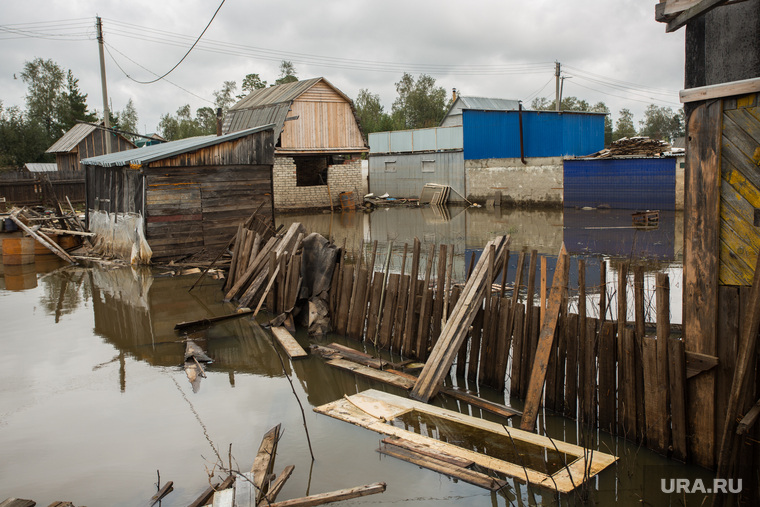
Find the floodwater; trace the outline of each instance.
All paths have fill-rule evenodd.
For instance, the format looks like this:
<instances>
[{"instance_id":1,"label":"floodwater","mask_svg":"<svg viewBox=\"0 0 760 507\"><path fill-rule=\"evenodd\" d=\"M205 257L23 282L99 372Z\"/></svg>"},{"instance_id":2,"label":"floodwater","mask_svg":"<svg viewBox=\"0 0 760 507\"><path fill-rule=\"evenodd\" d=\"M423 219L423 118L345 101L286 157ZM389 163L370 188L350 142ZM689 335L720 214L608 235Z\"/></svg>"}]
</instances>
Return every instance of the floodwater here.
<instances>
[{"instance_id":1,"label":"floodwater","mask_svg":"<svg viewBox=\"0 0 760 507\"><path fill-rule=\"evenodd\" d=\"M182 368L184 345L173 329L176 323L231 313L235 306L222 303L221 280L206 278L190 293L198 275L173 276L164 269L114 269L70 267L53 260L22 268L4 267L0 283L0 501L9 497L34 499L41 506L61 499L90 507L148 505L158 482L174 481L174 491L160 503L164 506L189 505L221 468L249 471L263 433L280 422L284 433L278 449L275 473L292 464L296 469L278 498L282 500L382 481L387 483L387 492L350 501L344 505L550 505L558 503L557 495L510 480L508 488L499 495L376 452L381 435L313 412L312 408L370 388L405 395L400 391L327 366L319 356L282 364L268 332L246 318L224 322L193 335L214 360L194 390ZM441 210L397 208L365 213L278 216L279 223L302 222L308 230L328 235L351 251L367 253L373 240L379 240L378 261L383 260L389 240L399 247L417 237L425 243L455 244L456 275L463 279L466 263L496 234L511 233L514 251L526 246L548 256L557 254L563 240L575 259L636 259L642 250L650 271L669 270L672 279L680 275L680 217L661 218L661 232L626 229L631 217L615 213L543 211ZM538 426L552 437L575 443L583 440L595 449L618 456L620 460L591 480L591 498L599 504L641 505L642 500L659 506L660 477L713 479L709 471L669 461L646 449L599 432L580 431L575 421L541 412ZM509 403L508 394L480 388L481 397ZM454 410L470 410L450 400L436 399L433 403ZM561 504L581 504L579 494L562 495ZM687 504L701 504L702 494L684 496ZM339 341L359 348L365 346L330 335L325 341ZM296 338L307 348L309 339L300 331ZM470 415L500 420L477 411ZM303 405L309 440L298 401ZM315 460L310 459L309 439ZM400 270L400 257L393 261Z\"/></svg>"}]
</instances>

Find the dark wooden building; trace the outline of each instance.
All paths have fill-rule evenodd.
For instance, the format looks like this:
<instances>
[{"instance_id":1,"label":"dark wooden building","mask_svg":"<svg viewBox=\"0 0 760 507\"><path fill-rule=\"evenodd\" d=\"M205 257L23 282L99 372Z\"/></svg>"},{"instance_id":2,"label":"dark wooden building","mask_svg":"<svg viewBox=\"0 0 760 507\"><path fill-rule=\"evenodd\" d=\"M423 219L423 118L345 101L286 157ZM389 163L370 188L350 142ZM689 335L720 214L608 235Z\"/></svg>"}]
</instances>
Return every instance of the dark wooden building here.
<instances>
[{"instance_id":1,"label":"dark wooden building","mask_svg":"<svg viewBox=\"0 0 760 507\"><path fill-rule=\"evenodd\" d=\"M689 458L701 465L717 469L720 477L743 477L745 481L742 496L747 505L757 505L760 500L757 471L760 467L760 426L749 416L760 395L760 379L756 343L760 316L760 274L756 270L760 246L760 0L729 2L725 0L680 1L666 0L656 5L656 19L667 24L669 33L685 26L685 89L680 93L686 115L686 161L685 174L683 323L685 351L709 358L717 365L688 379L688 410ZM748 426L736 427L739 420ZM715 495L716 504L724 500Z\"/></svg>"},{"instance_id":2,"label":"dark wooden building","mask_svg":"<svg viewBox=\"0 0 760 507\"><path fill-rule=\"evenodd\" d=\"M97 214L118 214L112 222L130 224L129 220L119 220L118 216L139 217L137 227L142 227L155 259L176 258L204 250L211 251L225 247L236 231L237 226L261 206L260 213L273 218L272 171L274 156L273 125L266 125L226 135L195 137L83 160L87 185L87 216L89 225ZM118 236L134 239L136 231L116 231ZM129 255L130 244L122 245L122 255Z\"/></svg>"},{"instance_id":3,"label":"dark wooden building","mask_svg":"<svg viewBox=\"0 0 760 507\"><path fill-rule=\"evenodd\" d=\"M84 159L99 156L106 153L105 147L108 140L111 144L111 153L134 149L136 145L120 134L108 131L101 126L85 123L78 123L67 132L45 152L55 154L58 171L79 171L81 167L80 162Z\"/></svg>"}]
</instances>

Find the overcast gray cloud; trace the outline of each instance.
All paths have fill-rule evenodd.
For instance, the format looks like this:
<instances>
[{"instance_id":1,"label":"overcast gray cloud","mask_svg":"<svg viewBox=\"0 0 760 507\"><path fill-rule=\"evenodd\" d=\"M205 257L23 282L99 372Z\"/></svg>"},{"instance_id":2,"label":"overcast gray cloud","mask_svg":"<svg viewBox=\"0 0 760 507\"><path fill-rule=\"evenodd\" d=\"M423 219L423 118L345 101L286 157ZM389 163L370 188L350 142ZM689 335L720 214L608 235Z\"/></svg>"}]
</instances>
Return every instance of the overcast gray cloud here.
<instances>
[{"instance_id":1,"label":"overcast gray cloud","mask_svg":"<svg viewBox=\"0 0 760 507\"><path fill-rule=\"evenodd\" d=\"M26 86L19 77L25 62L37 57L51 59L77 77L91 109L102 110L95 15L103 18L108 89L113 110L121 111L131 97L138 112L140 131L155 132L160 116L189 103L192 109L213 105L213 92L229 79L240 85L245 74L256 73L271 83L278 77L280 60L293 61L299 78L323 76L353 99L363 87L379 95L387 111L396 97L394 84L405 72L432 75L449 93L453 87L468 95L520 99L528 104L536 95L554 98L554 61L560 61L565 78L564 96L575 96L593 103L604 101L616 117L621 107L632 110L638 122L649 103L678 108L678 92L683 86L683 30L667 35L664 26L654 20L655 0L475 1L469 3L441 1L292 0L281 2L250 0L227 0L201 41L182 64L164 80L146 86L131 80L148 81L167 71L182 58L219 6L220 0L46 1L5 2L0 30L0 98L4 106L23 105Z\"/></svg>"}]
</instances>

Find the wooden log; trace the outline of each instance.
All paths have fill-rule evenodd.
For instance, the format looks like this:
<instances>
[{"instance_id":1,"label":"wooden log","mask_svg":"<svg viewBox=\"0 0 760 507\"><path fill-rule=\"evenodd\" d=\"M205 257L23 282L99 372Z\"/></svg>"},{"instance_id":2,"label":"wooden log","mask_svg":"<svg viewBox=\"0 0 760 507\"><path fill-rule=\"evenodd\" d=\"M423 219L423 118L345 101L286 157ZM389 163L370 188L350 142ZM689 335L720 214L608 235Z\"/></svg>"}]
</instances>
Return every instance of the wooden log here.
<instances>
[{"instance_id":1,"label":"wooden log","mask_svg":"<svg viewBox=\"0 0 760 507\"><path fill-rule=\"evenodd\" d=\"M601 326L599 341L598 366L599 370L599 386L598 390L599 424L600 429L616 435L617 428L616 419L616 367L617 361L615 327L612 322L603 322Z\"/></svg>"},{"instance_id":2,"label":"wooden log","mask_svg":"<svg viewBox=\"0 0 760 507\"><path fill-rule=\"evenodd\" d=\"M267 507L309 507L346 500L384 492L386 488L386 484L382 481L377 483L320 494L279 502L272 503Z\"/></svg>"},{"instance_id":3,"label":"wooden log","mask_svg":"<svg viewBox=\"0 0 760 507\"><path fill-rule=\"evenodd\" d=\"M411 394L416 399L426 402L437 393L444 378L447 375L460 346L475 315L487 285L491 285L491 279L486 283L486 260L481 258L471 277L467 281L463 293L453 311L451 317L442 331L441 338L432 351ZM497 256L502 254L503 250L509 244L509 236L494 239L486 245L487 250L494 241L497 246Z\"/></svg>"},{"instance_id":4,"label":"wooden log","mask_svg":"<svg viewBox=\"0 0 760 507\"><path fill-rule=\"evenodd\" d=\"M296 359L308 357L308 353L304 350L286 328L279 326L271 327L270 329L275 338L285 351L288 356L292 359Z\"/></svg>"},{"instance_id":5,"label":"wooden log","mask_svg":"<svg viewBox=\"0 0 760 507\"><path fill-rule=\"evenodd\" d=\"M558 261L555 271L545 319L539 336L538 347L535 354L535 359L531 371L523 417L521 421L521 429L531 431L535 430L536 419L538 414L538 409L548 366L548 357L551 351L560 309L563 289L567 284L565 265L568 261L564 243L560 249Z\"/></svg>"},{"instance_id":6,"label":"wooden log","mask_svg":"<svg viewBox=\"0 0 760 507\"><path fill-rule=\"evenodd\" d=\"M668 340L669 366L668 374L671 405L671 422L673 457L684 462L688 456L687 445L686 407L687 403L686 375L684 341L671 338Z\"/></svg>"}]
</instances>

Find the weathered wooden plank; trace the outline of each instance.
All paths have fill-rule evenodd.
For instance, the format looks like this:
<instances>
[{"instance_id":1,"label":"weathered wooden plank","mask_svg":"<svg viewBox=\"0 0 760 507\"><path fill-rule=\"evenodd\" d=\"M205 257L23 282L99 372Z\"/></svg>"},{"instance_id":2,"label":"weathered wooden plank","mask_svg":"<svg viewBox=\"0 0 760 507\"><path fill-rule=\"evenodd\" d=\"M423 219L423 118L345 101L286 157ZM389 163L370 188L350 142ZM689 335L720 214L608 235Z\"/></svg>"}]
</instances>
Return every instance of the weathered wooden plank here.
<instances>
[{"instance_id":1,"label":"weathered wooden plank","mask_svg":"<svg viewBox=\"0 0 760 507\"><path fill-rule=\"evenodd\" d=\"M669 364L669 350L668 341L670 337L670 291L669 278L666 273L658 273L656 276L656 330L658 343L657 350L657 365L658 385L661 392L660 400L665 407L661 409L665 413L670 413ZM669 447L671 440L671 432L667 417L662 421L664 425L663 432L665 438L665 442Z\"/></svg>"},{"instance_id":2,"label":"weathered wooden plank","mask_svg":"<svg viewBox=\"0 0 760 507\"><path fill-rule=\"evenodd\" d=\"M528 372L534 362L537 343L534 342L533 338L535 335L533 325L533 319L535 292L537 269L537 250L531 250L529 265L527 276L528 276L528 283L526 297L526 316L524 332L526 334L527 354L525 358L524 366Z\"/></svg>"},{"instance_id":3,"label":"weathered wooden plank","mask_svg":"<svg viewBox=\"0 0 760 507\"><path fill-rule=\"evenodd\" d=\"M655 338L644 336L643 341L643 353L644 387L643 395L645 406L646 434L647 446L659 453L666 455L668 451L666 438L663 432L664 428L663 419L667 420L667 414L662 411L664 404L661 400L662 393L658 385L657 360L657 350L658 342Z\"/></svg>"},{"instance_id":4,"label":"weathered wooden plank","mask_svg":"<svg viewBox=\"0 0 760 507\"><path fill-rule=\"evenodd\" d=\"M477 376L477 381L482 384L487 383L489 363L488 364L489 354L492 358L494 354L489 349L490 343L489 343L492 325L492 311L491 304L493 288L490 286L486 288L484 296L484 307L479 364L479 368ZM493 243L488 250L483 253L488 255L488 263L487 280L492 281L495 276L495 251Z\"/></svg>"},{"instance_id":5,"label":"weathered wooden plank","mask_svg":"<svg viewBox=\"0 0 760 507\"><path fill-rule=\"evenodd\" d=\"M577 413L578 393L578 359L579 355L578 344L578 326L579 316L576 314L569 314L565 331L566 357L565 388L565 396L564 400L565 412L566 417L575 417Z\"/></svg>"},{"instance_id":6,"label":"weathered wooden plank","mask_svg":"<svg viewBox=\"0 0 760 507\"><path fill-rule=\"evenodd\" d=\"M413 348L417 357L421 359L427 355L427 344L429 336L430 324L430 315L427 311L428 301L432 296L430 289L430 280L435 253L435 244L431 244L427 258L425 275L423 288L421 294L422 296L420 306L420 316L416 333L416 341Z\"/></svg>"},{"instance_id":7,"label":"weathered wooden plank","mask_svg":"<svg viewBox=\"0 0 760 507\"><path fill-rule=\"evenodd\" d=\"M688 456L687 447L687 434L686 411L687 399L685 357L684 342L670 337L668 341L669 365L668 375L671 406L671 425L672 435L673 457L684 462Z\"/></svg>"},{"instance_id":8,"label":"weathered wooden plank","mask_svg":"<svg viewBox=\"0 0 760 507\"><path fill-rule=\"evenodd\" d=\"M392 349L401 355L403 348L403 332L406 322L406 314L411 281L410 275L403 275L403 264L402 266L401 275L399 284L396 307L396 311L393 336L392 339Z\"/></svg>"},{"instance_id":9,"label":"weathered wooden plank","mask_svg":"<svg viewBox=\"0 0 760 507\"><path fill-rule=\"evenodd\" d=\"M710 371L718 365L718 357L694 352L686 351L686 375L688 380L704 372Z\"/></svg>"},{"instance_id":10,"label":"weathered wooden plank","mask_svg":"<svg viewBox=\"0 0 760 507\"><path fill-rule=\"evenodd\" d=\"M259 503L268 489L269 476L271 475L274 464L274 460L276 453L281 431L281 425L277 424L266 433L263 437L257 454L251 469L251 473L254 474L254 484L256 496L256 504Z\"/></svg>"},{"instance_id":11,"label":"weathered wooden plank","mask_svg":"<svg viewBox=\"0 0 760 507\"><path fill-rule=\"evenodd\" d=\"M279 493L282 489L285 483L291 475L295 467L292 465L287 465L283 470L279 476L271 483L268 491L265 496L265 498L262 504L267 505L275 501Z\"/></svg>"},{"instance_id":12,"label":"weathered wooden plank","mask_svg":"<svg viewBox=\"0 0 760 507\"><path fill-rule=\"evenodd\" d=\"M439 458L423 454L416 451L391 445L387 445L378 449L378 452L394 457L463 481L492 491L498 491L507 485L506 481L494 478L482 473L465 468L459 465L455 465Z\"/></svg>"},{"instance_id":13,"label":"weathered wooden plank","mask_svg":"<svg viewBox=\"0 0 760 507\"><path fill-rule=\"evenodd\" d=\"M367 310L367 299L368 273L367 268L363 267L358 270L355 284L356 294L355 299L351 307L351 314L349 319L347 333L348 337L355 340L359 340L363 334L365 318Z\"/></svg>"},{"instance_id":14,"label":"weathered wooden plank","mask_svg":"<svg viewBox=\"0 0 760 507\"><path fill-rule=\"evenodd\" d=\"M514 333L513 338L513 349L512 364L510 386L510 397L522 398L524 394L521 388L523 381L522 377L529 375L522 367L522 356L525 352L523 326L524 324L525 306L519 302L516 309L513 308L512 312L515 318L513 328Z\"/></svg>"},{"instance_id":15,"label":"weathered wooden plank","mask_svg":"<svg viewBox=\"0 0 760 507\"><path fill-rule=\"evenodd\" d=\"M578 337L583 340L583 345L581 348L583 354L581 363L584 373L584 380L581 385L584 393L583 398L582 410L584 423L591 426L595 426L597 421L597 380L596 357L596 322L592 319L587 318L586 331L586 337L580 336Z\"/></svg>"},{"instance_id":16,"label":"weathered wooden plank","mask_svg":"<svg viewBox=\"0 0 760 507\"><path fill-rule=\"evenodd\" d=\"M716 318L719 265L720 197L719 193L722 102L718 101L701 104L694 108L687 121L687 147L685 179L685 209L690 211L684 214L684 276L683 285L684 299L683 306L684 344L687 351L716 355L717 323ZM695 463L711 468L715 460L714 373L708 372L692 380L688 385L688 417L692 456Z\"/></svg>"},{"instance_id":17,"label":"weathered wooden plank","mask_svg":"<svg viewBox=\"0 0 760 507\"><path fill-rule=\"evenodd\" d=\"M409 298L407 302L407 318L403 332L403 343L409 348L403 351L408 358L411 351L416 343L416 337L417 323L414 318L417 292L417 283L419 268L420 249L421 245L419 239L415 237L413 248L411 269L410 274L411 279L410 284Z\"/></svg>"},{"instance_id":18,"label":"weathered wooden plank","mask_svg":"<svg viewBox=\"0 0 760 507\"><path fill-rule=\"evenodd\" d=\"M608 321L601 325L598 360L599 374L599 427L605 431L615 434L617 429L616 418L617 413L616 406L616 367L617 363L615 325Z\"/></svg>"},{"instance_id":19,"label":"weathered wooden plank","mask_svg":"<svg viewBox=\"0 0 760 507\"><path fill-rule=\"evenodd\" d=\"M499 301L500 306L499 313L499 319L496 337L496 356L495 381L494 388L498 391L503 391L505 387L505 380L512 341L511 330L507 331L508 322L511 311L511 300L503 295Z\"/></svg>"},{"instance_id":20,"label":"weathered wooden plank","mask_svg":"<svg viewBox=\"0 0 760 507\"><path fill-rule=\"evenodd\" d=\"M730 393L736 362L737 349L739 341L739 324L740 302L738 287L721 286L719 290L718 337L718 361L716 377L716 393ZM716 398L716 421L717 435L722 435L728 403L728 396L719 394Z\"/></svg>"},{"instance_id":21,"label":"weathered wooden plank","mask_svg":"<svg viewBox=\"0 0 760 507\"><path fill-rule=\"evenodd\" d=\"M760 326L760 255L758 258L753 280L752 288L744 309L737 359L726 414L726 420L721 437L718 458L718 477L727 478L731 463L731 458L735 441L734 430L739 411L746 395L748 382L746 378L752 371L756 357L756 349L758 330Z\"/></svg>"},{"instance_id":22,"label":"weathered wooden plank","mask_svg":"<svg viewBox=\"0 0 760 507\"><path fill-rule=\"evenodd\" d=\"M234 507L234 488L230 488L221 490L214 493L212 507Z\"/></svg>"},{"instance_id":23,"label":"weathered wooden plank","mask_svg":"<svg viewBox=\"0 0 760 507\"><path fill-rule=\"evenodd\" d=\"M380 304L382 294L384 278L382 272L375 272L373 277L368 310L366 337L366 339L374 343L378 341L378 336L377 332L381 309Z\"/></svg>"},{"instance_id":24,"label":"weathered wooden plank","mask_svg":"<svg viewBox=\"0 0 760 507\"><path fill-rule=\"evenodd\" d=\"M333 359L327 362L327 364L334 367L355 373L364 377L375 380L404 389L411 389L415 384L414 380L392 373L383 370L379 370L350 361L342 359Z\"/></svg>"},{"instance_id":25,"label":"weathered wooden plank","mask_svg":"<svg viewBox=\"0 0 760 507\"><path fill-rule=\"evenodd\" d=\"M256 507L256 493L253 486L254 477L253 473L242 473L235 482L234 491L234 503L235 507Z\"/></svg>"},{"instance_id":26,"label":"weathered wooden plank","mask_svg":"<svg viewBox=\"0 0 760 507\"><path fill-rule=\"evenodd\" d=\"M538 345L530 377L523 417L521 423L521 429L534 431L538 409L548 364L548 356L551 351L562 298L562 293L567 284L565 265L568 261L566 249L563 244L560 250L554 277L544 324L541 328Z\"/></svg>"},{"instance_id":27,"label":"weathered wooden plank","mask_svg":"<svg viewBox=\"0 0 760 507\"><path fill-rule=\"evenodd\" d=\"M388 284L385 290L385 302L380 324L380 330L378 342L378 346L387 349L391 344L393 329L395 322L395 316L397 305L398 290L400 281L400 275L396 273L391 273L388 278ZM401 333L401 330L396 331Z\"/></svg>"},{"instance_id":28,"label":"weathered wooden plank","mask_svg":"<svg viewBox=\"0 0 760 507\"><path fill-rule=\"evenodd\" d=\"M443 314L443 308L446 273L447 245L441 243L439 250L436 281L434 297L434 301L431 320L431 344L434 345L437 341L441 330Z\"/></svg>"},{"instance_id":29,"label":"weathered wooden plank","mask_svg":"<svg viewBox=\"0 0 760 507\"><path fill-rule=\"evenodd\" d=\"M618 434L630 440L636 440L636 403L635 362L635 330L628 327L619 328L618 333L619 341L618 345L623 351L618 351L619 359L618 368L619 366L618 387L619 391L618 404L619 418L618 416L619 430Z\"/></svg>"},{"instance_id":30,"label":"weathered wooden plank","mask_svg":"<svg viewBox=\"0 0 760 507\"><path fill-rule=\"evenodd\" d=\"M279 502L269 504L269 507L309 507L346 500L384 492L386 488L386 484L382 482L320 494Z\"/></svg>"},{"instance_id":31,"label":"weathered wooden plank","mask_svg":"<svg viewBox=\"0 0 760 507\"><path fill-rule=\"evenodd\" d=\"M425 445L413 442L397 437L387 437L380 442L412 451L420 455L434 458L452 465L463 468L469 467L473 465L474 461L461 458L430 447Z\"/></svg>"},{"instance_id":32,"label":"weathered wooden plank","mask_svg":"<svg viewBox=\"0 0 760 507\"><path fill-rule=\"evenodd\" d=\"M354 265L344 265L343 270L341 292L341 297L337 313L336 330L337 334L345 335L347 331L349 313L352 302L350 295L351 295L353 288L353 281Z\"/></svg>"},{"instance_id":33,"label":"weathered wooden plank","mask_svg":"<svg viewBox=\"0 0 760 507\"><path fill-rule=\"evenodd\" d=\"M279 326L269 328L274 336L290 358L295 359L308 357L308 353L304 350L286 328Z\"/></svg>"},{"instance_id":34,"label":"weathered wooden plank","mask_svg":"<svg viewBox=\"0 0 760 507\"><path fill-rule=\"evenodd\" d=\"M737 425L736 431L737 435L743 435L749 432L760 416L760 399L755 404L742 418Z\"/></svg>"}]
</instances>

